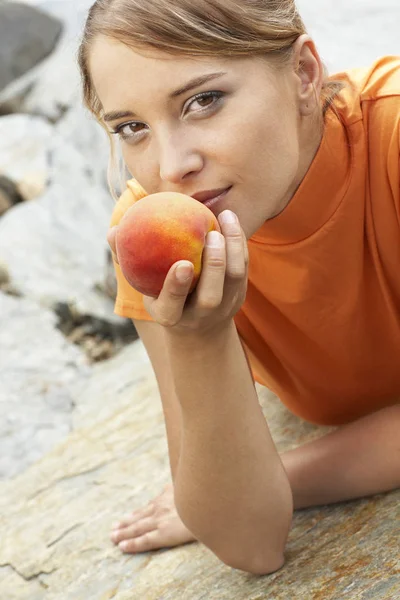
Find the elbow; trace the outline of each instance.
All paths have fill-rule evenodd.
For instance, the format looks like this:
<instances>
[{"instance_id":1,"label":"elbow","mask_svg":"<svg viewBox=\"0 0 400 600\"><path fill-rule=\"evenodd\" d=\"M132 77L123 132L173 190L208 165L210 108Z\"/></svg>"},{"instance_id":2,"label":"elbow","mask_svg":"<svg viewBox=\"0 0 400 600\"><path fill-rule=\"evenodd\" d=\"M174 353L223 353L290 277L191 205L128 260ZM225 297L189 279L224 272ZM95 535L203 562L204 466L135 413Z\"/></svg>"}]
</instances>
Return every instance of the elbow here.
<instances>
[{"instance_id":1,"label":"elbow","mask_svg":"<svg viewBox=\"0 0 400 600\"><path fill-rule=\"evenodd\" d=\"M269 526L269 534L265 532L259 537L258 532L254 534L254 537L248 535L244 536L246 541L239 544L232 544L232 539L230 545L226 544L220 553L214 549L215 553L223 563L232 568L243 571L249 574L261 576L271 574L281 569L285 563L285 549L291 526L292 518L292 514L289 510L288 514L281 515L281 526L275 529L273 534Z\"/></svg>"},{"instance_id":2,"label":"elbow","mask_svg":"<svg viewBox=\"0 0 400 600\"><path fill-rule=\"evenodd\" d=\"M239 544L240 535L229 535L221 544L221 539L203 539L203 542L225 565L252 575L262 576L271 574L281 569L285 563L285 548L291 525L291 518L285 520L281 528L275 530L273 535L266 533L259 535L259 531L249 535L249 529ZM198 541L202 541L200 535Z\"/></svg>"},{"instance_id":3,"label":"elbow","mask_svg":"<svg viewBox=\"0 0 400 600\"><path fill-rule=\"evenodd\" d=\"M229 557L227 561L221 557L222 562L233 569L239 570L252 575L261 576L269 575L279 570L284 566L285 562L284 554L263 556L261 553L252 557L247 556L245 557Z\"/></svg>"}]
</instances>

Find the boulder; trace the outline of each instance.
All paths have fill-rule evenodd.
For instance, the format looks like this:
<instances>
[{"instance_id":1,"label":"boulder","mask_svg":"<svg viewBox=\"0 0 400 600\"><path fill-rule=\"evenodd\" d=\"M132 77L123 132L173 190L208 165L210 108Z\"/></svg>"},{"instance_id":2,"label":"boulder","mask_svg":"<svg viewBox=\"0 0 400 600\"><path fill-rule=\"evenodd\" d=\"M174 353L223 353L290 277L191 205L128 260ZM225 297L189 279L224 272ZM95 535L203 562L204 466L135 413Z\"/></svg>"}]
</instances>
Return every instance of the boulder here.
<instances>
[{"instance_id":1,"label":"boulder","mask_svg":"<svg viewBox=\"0 0 400 600\"><path fill-rule=\"evenodd\" d=\"M23 75L43 59L50 54L56 44L62 30L62 25L60 21L32 6L20 3L4 2L0 4L0 90L4 89L9 83Z\"/></svg>"},{"instance_id":2,"label":"boulder","mask_svg":"<svg viewBox=\"0 0 400 600\"><path fill-rule=\"evenodd\" d=\"M52 126L42 117L26 115L9 115L0 118L0 175L12 181L15 187L14 194L18 193L22 198L29 200L40 196L45 190L50 173L50 165L47 150L54 132ZM6 191L5 185L0 188ZM10 202L11 206L16 202ZM11 189L11 184L7 187Z\"/></svg>"},{"instance_id":3,"label":"boulder","mask_svg":"<svg viewBox=\"0 0 400 600\"><path fill-rule=\"evenodd\" d=\"M25 115L11 115L0 119L0 126L5 134L0 139L12 140L0 153L0 169L4 170L17 181L20 190L27 189L32 182L36 182L36 190L43 192L29 202L16 205L0 218L0 256L7 267L14 285L24 295L49 308L57 302L73 302L79 312L112 321L121 319L113 314L113 302L101 289L104 278L107 244L106 238L113 202L104 184L100 184L102 170L96 171L94 157L98 147L93 143L91 152L90 135L87 139L84 153L42 118Z\"/></svg>"},{"instance_id":4,"label":"boulder","mask_svg":"<svg viewBox=\"0 0 400 600\"><path fill-rule=\"evenodd\" d=\"M61 118L68 109L74 105L81 103L81 89L77 64L76 54L87 12L93 1L86 0L29 0L43 13L54 19L63 23L63 32L55 49L49 56L25 74L9 84L0 94L0 113L5 114L15 112L33 113L39 115L43 115L53 122Z\"/></svg>"}]
</instances>

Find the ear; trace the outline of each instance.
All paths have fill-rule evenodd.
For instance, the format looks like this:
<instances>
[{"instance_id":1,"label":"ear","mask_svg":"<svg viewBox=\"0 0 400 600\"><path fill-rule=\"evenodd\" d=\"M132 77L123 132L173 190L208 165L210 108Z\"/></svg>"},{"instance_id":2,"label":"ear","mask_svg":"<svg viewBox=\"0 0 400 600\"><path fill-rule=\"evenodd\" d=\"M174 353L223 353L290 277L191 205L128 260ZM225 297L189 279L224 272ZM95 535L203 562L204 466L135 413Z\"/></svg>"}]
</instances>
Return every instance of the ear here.
<instances>
[{"instance_id":1,"label":"ear","mask_svg":"<svg viewBox=\"0 0 400 600\"><path fill-rule=\"evenodd\" d=\"M306 34L302 34L293 45L293 69L295 78L296 92L300 113L303 117L314 113L319 107L319 100L324 79L324 67L312 39Z\"/></svg>"}]
</instances>

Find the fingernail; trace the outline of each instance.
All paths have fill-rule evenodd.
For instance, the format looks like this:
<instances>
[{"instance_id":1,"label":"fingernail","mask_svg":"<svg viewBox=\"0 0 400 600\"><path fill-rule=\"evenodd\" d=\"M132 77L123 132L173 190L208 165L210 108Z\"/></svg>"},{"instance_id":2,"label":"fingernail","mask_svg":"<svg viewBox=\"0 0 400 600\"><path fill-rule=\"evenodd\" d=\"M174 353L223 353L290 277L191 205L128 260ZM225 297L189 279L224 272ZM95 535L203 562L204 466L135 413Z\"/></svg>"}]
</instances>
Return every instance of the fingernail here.
<instances>
[{"instance_id":1,"label":"fingernail","mask_svg":"<svg viewBox=\"0 0 400 600\"><path fill-rule=\"evenodd\" d=\"M231 211L229 210L225 210L222 214L221 212L220 218L221 222L226 223L235 223L237 222L237 218L235 214Z\"/></svg>"},{"instance_id":2,"label":"fingernail","mask_svg":"<svg viewBox=\"0 0 400 600\"><path fill-rule=\"evenodd\" d=\"M127 548L128 543L125 541L123 541L119 543L118 546L121 550L126 550Z\"/></svg>"},{"instance_id":3,"label":"fingernail","mask_svg":"<svg viewBox=\"0 0 400 600\"><path fill-rule=\"evenodd\" d=\"M184 264L185 265L179 265L176 270L175 272L177 280L181 283L186 283L192 276L192 266Z\"/></svg>"},{"instance_id":4,"label":"fingernail","mask_svg":"<svg viewBox=\"0 0 400 600\"><path fill-rule=\"evenodd\" d=\"M209 247L221 247L223 243L222 237L220 233L216 231L210 231L207 235L206 241L206 245Z\"/></svg>"},{"instance_id":5,"label":"fingernail","mask_svg":"<svg viewBox=\"0 0 400 600\"><path fill-rule=\"evenodd\" d=\"M115 530L120 528L120 523L116 522L117 523L113 523L111 527L112 530Z\"/></svg>"}]
</instances>

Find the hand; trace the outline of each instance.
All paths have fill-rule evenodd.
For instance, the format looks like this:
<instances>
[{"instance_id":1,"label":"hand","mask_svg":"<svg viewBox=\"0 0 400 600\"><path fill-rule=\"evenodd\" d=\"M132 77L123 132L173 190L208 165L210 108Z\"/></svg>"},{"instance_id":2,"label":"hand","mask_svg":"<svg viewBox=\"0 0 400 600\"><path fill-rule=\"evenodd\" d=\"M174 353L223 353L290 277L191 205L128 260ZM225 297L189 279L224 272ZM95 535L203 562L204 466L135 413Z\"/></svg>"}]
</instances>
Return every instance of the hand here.
<instances>
[{"instance_id":1,"label":"hand","mask_svg":"<svg viewBox=\"0 0 400 600\"><path fill-rule=\"evenodd\" d=\"M164 491L144 508L133 513L114 525L111 535L111 539L124 553L134 553L181 545L196 540L192 533L188 530L179 517L175 507L173 488L172 484L165 486Z\"/></svg>"},{"instance_id":2,"label":"hand","mask_svg":"<svg viewBox=\"0 0 400 600\"><path fill-rule=\"evenodd\" d=\"M158 298L144 297L144 305L155 321L176 332L206 332L229 322L239 310L246 297L248 269L248 254L247 241L236 215L227 210L219 215L218 219L222 233L214 231L207 234L202 260L202 271L195 290L189 295L188 294L193 275L193 265L187 261L180 261L171 267ZM189 276L181 281L177 275L183 266Z\"/></svg>"},{"instance_id":3,"label":"hand","mask_svg":"<svg viewBox=\"0 0 400 600\"><path fill-rule=\"evenodd\" d=\"M145 308L156 322L177 332L198 331L208 331L220 324L229 322L238 311L245 300L247 288L248 264L248 253L247 240L236 215L231 211L227 210L222 212L218 218L222 234L214 231L207 234L202 261L202 271L195 290L188 296L193 274L193 264L188 261L179 261L172 266L168 273L158 298L143 297ZM118 262L115 245L116 226L109 231L108 239L114 258ZM179 280L177 272L186 273L186 279Z\"/></svg>"}]
</instances>

